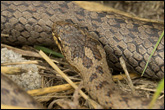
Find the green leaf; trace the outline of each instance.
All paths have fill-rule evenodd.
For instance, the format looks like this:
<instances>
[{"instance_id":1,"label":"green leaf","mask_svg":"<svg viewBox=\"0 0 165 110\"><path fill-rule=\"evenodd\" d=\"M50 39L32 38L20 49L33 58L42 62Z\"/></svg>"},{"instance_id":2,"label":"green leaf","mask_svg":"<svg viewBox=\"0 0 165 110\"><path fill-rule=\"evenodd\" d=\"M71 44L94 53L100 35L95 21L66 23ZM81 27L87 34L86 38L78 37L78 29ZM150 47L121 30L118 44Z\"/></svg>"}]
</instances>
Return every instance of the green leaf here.
<instances>
[{"instance_id":1,"label":"green leaf","mask_svg":"<svg viewBox=\"0 0 165 110\"><path fill-rule=\"evenodd\" d=\"M149 62L151 58L159 44L161 40L164 35L164 31L163 31L156 44L153 50L152 51L152 52L149 57L144 69L141 76L143 76L144 73L147 68Z\"/></svg>"},{"instance_id":2,"label":"green leaf","mask_svg":"<svg viewBox=\"0 0 165 110\"><path fill-rule=\"evenodd\" d=\"M151 109L155 103L161 92L164 88L164 77L159 83L157 89L157 91L155 92L153 97L149 105L149 109Z\"/></svg>"},{"instance_id":3,"label":"green leaf","mask_svg":"<svg viewBox=\"0 0 165 110\"><path fill-rule=\"evenodd\" d=\"M63 55L52 50L42 46L34 45L34 48L38 50L41 50L48 54L54 55L55 57L59 57L63 58L64 56Z\"/></svg>"}]
</instances>

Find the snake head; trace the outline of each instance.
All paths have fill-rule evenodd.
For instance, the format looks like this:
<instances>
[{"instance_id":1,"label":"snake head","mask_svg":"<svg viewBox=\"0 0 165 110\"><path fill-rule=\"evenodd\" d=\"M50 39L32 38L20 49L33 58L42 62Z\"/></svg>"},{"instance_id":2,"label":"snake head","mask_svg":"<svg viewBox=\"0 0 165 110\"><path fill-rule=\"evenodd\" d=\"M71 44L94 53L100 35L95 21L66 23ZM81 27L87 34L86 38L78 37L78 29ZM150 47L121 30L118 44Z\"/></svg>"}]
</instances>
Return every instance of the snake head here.
<instances>
[{"instance_id":1,"label":"snake head","mask_svg":"<svg viewBox=\"0 0 165 110\"><path fill-rule=\"evenodd\" d=\"M97 48L98 46L102 46L101 45L97 39L93 38L92 34L91 34L83 28L81 27L77 24L75 24L63 21L58 21L53 24L52 31L53 36L56 43L63 54L65 57L66 55L69 56L70 54L71 58L71 59L80 58L85 58L86 54L88 54L88 52L86 53L84 52L91 50L93 53L94 57L96 57L96 59L100 60L101 56L99 50Z\"/></svg>"},{"instance_id":2,"label":"snake head","mask_svg":"<svg viewBox=\"0 0 165 110\"><path fill-rule=\"evenodd\" d=\"M80 39L83 33L79 27L75 24L63 21L56 21L58 22L54 22L52 29L52 34L55 41L62 53L63 52L62 48L63 50L64 46L66 46L70 47L71 45L76 43L77 44L78 42L78 45L80 41L80 43L82 42L81 39ZM83 41L85 41L84 38Z\"/></svg>"}]
</instances>

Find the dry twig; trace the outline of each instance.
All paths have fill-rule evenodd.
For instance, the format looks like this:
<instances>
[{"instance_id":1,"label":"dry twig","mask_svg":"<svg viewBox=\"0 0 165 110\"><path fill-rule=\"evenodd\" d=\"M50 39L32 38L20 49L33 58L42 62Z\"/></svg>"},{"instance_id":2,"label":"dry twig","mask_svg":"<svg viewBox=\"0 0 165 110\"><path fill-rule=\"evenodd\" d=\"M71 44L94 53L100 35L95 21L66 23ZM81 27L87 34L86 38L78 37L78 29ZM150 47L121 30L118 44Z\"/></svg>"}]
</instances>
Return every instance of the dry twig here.
<instances>
[{"instance_id":1,"label":"dry twig","mask_svg":"<svg viewBox=\"0 0 165 110\"><path fill-rule=\"evenodd\" d=\"M127 77L128 81L128 85L129 85L131 89L133 94L135 94L135 90L131 79L127 70L125 62L123 58L124 57L120 57L120 63Z\"/></svg>"}]
</instances>

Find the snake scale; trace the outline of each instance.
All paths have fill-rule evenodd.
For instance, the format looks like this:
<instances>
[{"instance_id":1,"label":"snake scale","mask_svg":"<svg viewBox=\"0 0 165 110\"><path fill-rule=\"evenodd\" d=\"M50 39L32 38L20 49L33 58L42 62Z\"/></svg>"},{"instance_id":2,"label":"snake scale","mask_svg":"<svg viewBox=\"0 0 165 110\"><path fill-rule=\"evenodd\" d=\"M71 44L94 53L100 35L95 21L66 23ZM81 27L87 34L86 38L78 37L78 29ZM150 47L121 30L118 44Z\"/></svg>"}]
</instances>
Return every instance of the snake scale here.
<instances>
[{"instance_id":1,"label":"snake scale","mask_svg":"<svg viewBox=\"0 0 165 110\"><path fill-rule=\"evenodd\" d=\"M159 37L164 29L163 25L158 23L148 22L143 21L124 16L113 12L98 12L85 10L74 3L70 1L55 1L57 2L49 1L2 1L1 4L1 33L5 34L9 34L9 37L5 37L1 38L2 42L13 45L18 45L27 44L29 45L40 44L48 46L54 46L55 44L51 34L52 32L51 27L52 29L53 22L60 21L67 21L72 23L67 24L66 22L56 23L54 24L58 27L53 27L54 35L61 35L66 41L62 41L62 37L57 37L61 39L59 44L63 42L66 45L60 45L62 51L64 46L66 50L74 49L68 53L64 50L63 53L69 55L67 59L70 64L74 66L75 62L80 64L76 69L83 73L81 73L86 89L94 99L107 108L146 108L149 101L145 99L138 98L134 96L129 96L124 93L120 92L113 82L111 76L109 69L107 65L113 68L121 69L119 62L119 57L123 56L126 60L129 72L141 73L151 52ZM145 76L150 78L157 79L161 79L164 75L164 41L163 39L159 45L157 50L153 56L145 73ZM163 108L163 105L158 104L156 108ZM80 39L75 39L79 34L81 35ZM82 26L78 28L77 24L81 24ZM68 28L68 34L65 33ZM105 61L105 57L107 57L107 61ZM68 35L73 35L72 38ZM70 38L70 39L67 39L67 35ZM71 34L71 30L74 32ZM104 54L106 51L106 55Z\"/></svg>"}]
</instances>

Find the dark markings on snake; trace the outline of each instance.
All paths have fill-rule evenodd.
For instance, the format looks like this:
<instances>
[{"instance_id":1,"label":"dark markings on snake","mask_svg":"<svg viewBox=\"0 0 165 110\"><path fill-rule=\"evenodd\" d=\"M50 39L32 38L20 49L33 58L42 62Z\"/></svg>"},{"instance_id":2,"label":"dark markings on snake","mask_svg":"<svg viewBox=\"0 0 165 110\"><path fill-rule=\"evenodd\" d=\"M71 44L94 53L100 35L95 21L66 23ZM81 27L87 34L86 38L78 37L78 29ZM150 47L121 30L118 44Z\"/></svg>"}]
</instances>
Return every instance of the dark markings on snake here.
<instances>
[{"instance_id":1,"label":"dark markings on snake","mask_svg":"<svg viewBox=\"0 0 165 110\"><path fill-rule=\"evenodd\" d=\"M122 99L118 99L121 101L124 101L128 106L129 108L128 100L131 100L127 97L123 96Z\"/></svg>"},{"instance_id":2,"label":"dark markings on snake","mask_svg":"<svg viewBox=\"0 0 165 110\"><path fill-rule=\"evenodd\" d=\"M109 84L107 81L103 81L99 83L96 87L97 91L98 90L102 88L104 87L102 86Z\"/></svg>"},{"instance_id":3,"label":"dark markings on snake","mask_svg":"<svg viewBox=\"0 0 165 110\"><path fill-rule=\"evenodd\" d=\"M5 88L1 88L1 92L3 93L0 94L6 95L10 93L10 91L9 90Z\"/></svg>"},{"instance_id":4,"label":"dark markings on snake","mask_svg":"<svg viewBox=\"0 0 165 110\"><path fill-rule=\"evenodd\" d=\"M11 101L12 106L13 105L17 105L19 102L19 100L14 97L13 98Z\"/></svg>"},{"instance_id":5,"label":"dark markings on snake","mask_svg":"<svg viewBox=\"0 0 165 110\"><path fill-rule=\"evenodd\" d=\"M84 67L89 68L93 65L93 63L91 59L86 56L84 56L83 59L83 63Z\"/></svg>"},{"instance_id":6,"label":"dark markings on snake","mask_svg":"<svg viewBox=\"0 0 165 110\"><path fill-rule=\"evenodd\" d=\"M24 91L20 89L14 89L13 92L17 95L23 93Z\"/></svg>"},{"instance_id":7,"label":"dark markings on snake","mask_svg":"<svg viewBox=\"0 0 165 110\"><path fill-rule=\"evenodd\" d=\"M97 66L96 69L96 73L98 73L102 75L104 72L103 73L103 68L101 66Z\"/></svg>"},{"instance_id":8,"label":"dark markings on snake","mask_svg":"<svg viewBox=\"0 0 165 110\"><path fill-rule=\"evenodd\" d=\"M37 102L33 100L33 101L26 102L29 104L34 105L38 104L37 103Z\"/></svg>"},{"instance_id":9,"label":"dark markings on snake","mask_svg":"<svg viewBox=\"0 0 165 110\"><path fill-rule=\"evenodd\" d=\"M134 28L128 28L128 30L135 32L139 32L138 28L139 26L139 24L132 23L133 27ZM129 32L129 34L130 34L130 33Z\"/></svg>"},{"instance_id":10,"label":"dark markings on snake","mask_svg":"<svg viewBox=\"0 0 165 110\"><path fill-rule=\"evenodd\" d=\"M102 12L104 13L98 13L98 16L103 17L107 16L106 15L106 12Z\"/></svg>"},{"instance_id":11,"label":"dark markings on snake","mask_svg":"<svg viewBox=\"0 0 165 110\"><path fill-rule=\"evenodd\" d=\"M102 58L102 57L99 50L98 51L97 45L99 45L101 44L97 41L89 37L86 37L86 42L87 40L86 45L86 47L90 48L93 54L94 58L100 61ZM91 35L91 37L92 37L92 36Z\"/></svg>"},{"instance_id":12,"label":"dark markings on snake","mask_svg":"<svg viewBox=\"0 0 165 110\"><path fill-rule=\"evenodd\" d=\"M92 76L91 74L89 81L90 79L90 83L91 82L98 77L96 73L92 73Z\"/></svg>"},{"instance_id":13,"label":"dark markings on snake","mask_svg":"<svg viewBox=\"0 0 165 110\"><path fill-rule=\"evenodd\" d=\"M125 20L121 19L115 19L117 23L118 22L119 24L123 23L126 23Z\"/></svg>"},{"instance_id":14,"label":"dark markings on snake","mask_svg":"<svg viewBox=\"0 0 165 110\"><path fill-rule=\"evenodd\" d=\"M111 97L109 96L114 92L112 90L108 90L106 96L107 96Z\"/></svg>"}]
</instances>

